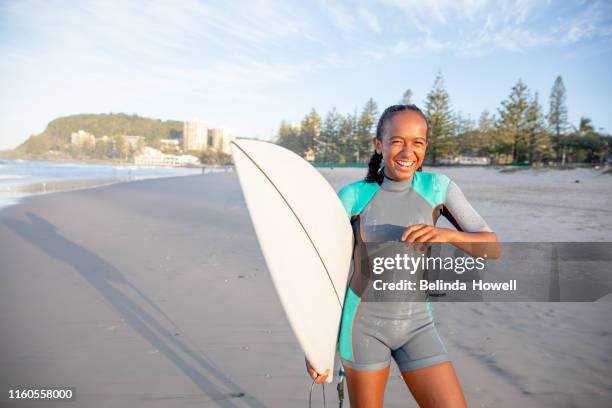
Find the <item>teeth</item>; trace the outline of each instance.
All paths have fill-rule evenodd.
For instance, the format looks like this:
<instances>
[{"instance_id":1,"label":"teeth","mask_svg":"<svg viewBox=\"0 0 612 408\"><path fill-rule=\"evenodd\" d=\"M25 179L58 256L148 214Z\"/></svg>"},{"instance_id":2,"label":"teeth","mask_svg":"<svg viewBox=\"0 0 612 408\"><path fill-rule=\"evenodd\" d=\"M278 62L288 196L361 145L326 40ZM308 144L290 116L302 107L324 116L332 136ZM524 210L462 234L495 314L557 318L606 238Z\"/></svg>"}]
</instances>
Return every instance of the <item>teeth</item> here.
<instances>
[{"instance_id":1,"label":"teeth","mask_svg":"<svg viewBox=\"0 0 612 408\"><path fill-rule=\"evenodd\" d=\"M413 165L414 163L414 161L397 161L397 163L404 167L409 167Z\"/></svg>"}]
</instances>

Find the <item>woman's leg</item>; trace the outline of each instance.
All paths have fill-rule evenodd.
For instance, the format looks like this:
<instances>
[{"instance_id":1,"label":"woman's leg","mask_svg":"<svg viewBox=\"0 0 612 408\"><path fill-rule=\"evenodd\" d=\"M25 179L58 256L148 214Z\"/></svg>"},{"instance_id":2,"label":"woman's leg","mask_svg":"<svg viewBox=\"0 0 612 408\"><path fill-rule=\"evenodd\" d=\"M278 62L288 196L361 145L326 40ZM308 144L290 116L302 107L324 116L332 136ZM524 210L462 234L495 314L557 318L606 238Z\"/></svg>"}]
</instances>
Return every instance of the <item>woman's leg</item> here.
<instances>
[{"instance_id":1,"label":"woman's leg","mask_svg":"<svg viewBox=\"0 0 612 408\"><path fill-rule=\"evenodd\" d=\"M389 373L389 367L378 370L364 371L360 371L344 367L347 381L350 404L351 408L382 408L383 404L385 388Z\"/></svg>"},{"instance_id":2,"label":"woman's leg","mask_svg":"<svg viewBox=\"0 0 612 408\"><path fill-rule=\"evenodd\" d=\"M401 373L406 384L417 402L421 408L466 408L467 406L462 390L452 364L448 361L442 363Z\"/></svg>"}]
</instances>

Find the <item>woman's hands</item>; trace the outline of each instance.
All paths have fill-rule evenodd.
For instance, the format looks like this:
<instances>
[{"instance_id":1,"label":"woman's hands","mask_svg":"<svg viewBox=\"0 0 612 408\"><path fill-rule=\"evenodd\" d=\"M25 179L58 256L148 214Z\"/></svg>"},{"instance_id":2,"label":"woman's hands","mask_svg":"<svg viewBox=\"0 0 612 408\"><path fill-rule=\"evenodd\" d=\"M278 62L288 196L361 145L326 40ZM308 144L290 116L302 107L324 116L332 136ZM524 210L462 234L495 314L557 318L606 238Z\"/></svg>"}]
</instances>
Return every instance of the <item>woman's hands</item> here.
<instances>
[{"instance_id":1,"label":"woman's hands","mask_svg":"<svg viewBox=\"0 0 612 408\"><path fill-rule=\"evenodd\" d=\"M408 227L403 234L401 240L410 243L445 243L452 242L454 233L455 231L449 229L437 227L425 224L415 224Z\"/></svg>"},{"instance_id":2,"label":"woman's hands","mask_svg":"<svg viewBox=\"0 0 612 408\"><path fill-rule=\"evenodd\" d=\"M492 232L487 232L483 231L477 232L465 232L432 226L425 224L415 224L408 227L404 232L401 239L407 244L416 243L449 243L471 255L477 257L487 257L490 259L498 259L500 255L500 247L496 235Z\"/></svg>"},{"instance_id":3,"label":"woman's hands","mask_svg":"<svg viewBox=\"0 0 612 408\"><path fill-rule=\"evenodd\" d=\"M314 381L317 384L324 382L327 378L330 372L328 368L324 374L320 374L316 372L307 359L305 358L306 367L307 371L310 376Z\"/></svg>"}]
</instances>

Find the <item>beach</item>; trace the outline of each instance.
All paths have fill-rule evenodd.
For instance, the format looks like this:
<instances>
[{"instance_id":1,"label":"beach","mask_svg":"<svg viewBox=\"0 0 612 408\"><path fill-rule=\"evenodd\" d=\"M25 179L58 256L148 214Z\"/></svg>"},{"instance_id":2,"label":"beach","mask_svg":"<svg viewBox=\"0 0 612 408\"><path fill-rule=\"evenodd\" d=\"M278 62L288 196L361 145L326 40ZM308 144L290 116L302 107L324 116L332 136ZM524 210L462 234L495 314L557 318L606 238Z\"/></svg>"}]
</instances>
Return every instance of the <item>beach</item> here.
<instances>
[{"instance_id":1,"label":"beach","mask_svg":"<svg viewBox=\"0 0 612 408\"><path fill-rule=\"evenodd\" d=\"M304 358L285 317L263 260L235 173L212 174L152 179L30 197L0 212L0 385L2 406L45 406L36 402L8 401L8 388L75 387L76 400L70 407L282 407L307 406L310 383L304 368ZM612 302L589 303L435 303L436 324L458 374L470 407L607 407L612 406ZM492 168L435 168L453 178L502 242L612 241L612 175L593 170L523 170L504 173ZM417 407L393 363L385 399L385 407ZM334 189L363 177L364 169L321 169ZM326 386L327 406L337 406L335 384ZM323 406L319 387L313 394L313 406Z\"/></svg>"}]
</instances>

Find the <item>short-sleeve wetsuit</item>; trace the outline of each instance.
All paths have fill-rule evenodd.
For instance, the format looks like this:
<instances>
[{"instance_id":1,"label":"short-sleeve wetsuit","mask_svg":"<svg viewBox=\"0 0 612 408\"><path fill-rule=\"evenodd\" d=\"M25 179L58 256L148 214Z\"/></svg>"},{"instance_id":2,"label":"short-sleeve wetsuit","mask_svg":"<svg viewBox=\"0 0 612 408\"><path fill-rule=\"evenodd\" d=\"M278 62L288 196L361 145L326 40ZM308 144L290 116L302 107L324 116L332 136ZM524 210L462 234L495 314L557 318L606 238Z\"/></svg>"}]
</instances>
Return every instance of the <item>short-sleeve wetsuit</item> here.
<instances>
[{"instance_id":1,"label":"short-sleeve wetsuit","mask_svg":"<svg viewBox=\"0 0 612 408\"><path fill-rule=\"evenodd\" d=\"M416 224L434 225L441 214L446 217L458 230L467 232L492 231L468 202L456 184L444 175L425 172L415 172L409 180L395 181L385 177L382 183L360 181L344 186L338 194L351 221L355 240L353 256L353 272L346 293L339 336L338 346L343 365L352 369L365 371L386 368L393 356L401 371L408 371L437 364L449 360L448 355L435 327L430 305L427 298L406 298L386 300L373 290L372 261L374 254L392 253L407 246L401 242L401 236L408 226Z\"/></svg>"}]
</instances>

